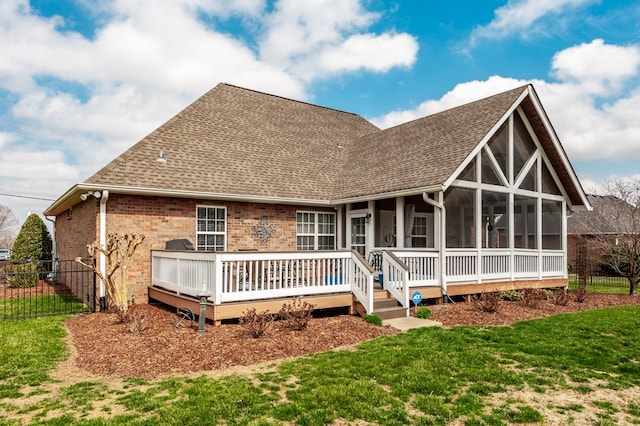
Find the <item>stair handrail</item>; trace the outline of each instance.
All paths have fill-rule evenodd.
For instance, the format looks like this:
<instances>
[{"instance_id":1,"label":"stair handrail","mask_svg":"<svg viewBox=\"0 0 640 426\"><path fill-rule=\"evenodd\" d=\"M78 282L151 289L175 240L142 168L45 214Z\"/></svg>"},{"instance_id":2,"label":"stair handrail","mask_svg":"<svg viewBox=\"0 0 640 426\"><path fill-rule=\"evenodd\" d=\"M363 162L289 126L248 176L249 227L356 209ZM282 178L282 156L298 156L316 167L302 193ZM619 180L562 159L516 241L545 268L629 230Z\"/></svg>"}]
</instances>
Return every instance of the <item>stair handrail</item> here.
<instances>
[{"instance_id":1,"label":"stair handrail","mask_svg":"<svg viewBox=\"0 0 640 426\"><path fill-rule=\"evenodd\" d=\"M362 255L355 250L351 250L351 264L354 266L350 272L349 280L351 284L352 292L365 309L367 314L372 314L374 307L374 293L373 286L375 271Z\"/></svg>"},{"instance_id":2,"label":"stair handrail","mask_svg":"<svg viewBox=\"0 0 640 426\"><path fill-rule=\"evenodd\" d=\"M385 250L382 256L382 280L383 288L389 292L407 311L407 317L408 315L408 310L410 306L409 301L409 296L408 279L409 269L407 265L392 252Z\"/></svg>"}]
</instances>

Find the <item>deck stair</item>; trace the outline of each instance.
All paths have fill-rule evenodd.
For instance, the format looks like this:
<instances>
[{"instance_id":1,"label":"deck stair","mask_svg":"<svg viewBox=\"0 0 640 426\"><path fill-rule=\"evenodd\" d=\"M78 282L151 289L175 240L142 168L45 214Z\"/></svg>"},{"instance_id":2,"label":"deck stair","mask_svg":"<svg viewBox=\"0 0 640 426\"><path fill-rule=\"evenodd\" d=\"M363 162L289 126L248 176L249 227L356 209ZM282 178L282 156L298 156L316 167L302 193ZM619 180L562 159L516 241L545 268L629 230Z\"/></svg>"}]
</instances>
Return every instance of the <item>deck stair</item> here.
<instances>
[{"instance_id":1,"label":"deck stair","mask_svg":"<svg viewBox=\"0 0 640 426\"><path fill-rule=\"evenodd\" d=\"M374 299L374 306L373 313L384 320L387 319L399 318L408 316L406 308L402 307L396 299L390 296L388 292L384 291L385 292L376 292L376 295Z\"/></svg>"}]
</instances>

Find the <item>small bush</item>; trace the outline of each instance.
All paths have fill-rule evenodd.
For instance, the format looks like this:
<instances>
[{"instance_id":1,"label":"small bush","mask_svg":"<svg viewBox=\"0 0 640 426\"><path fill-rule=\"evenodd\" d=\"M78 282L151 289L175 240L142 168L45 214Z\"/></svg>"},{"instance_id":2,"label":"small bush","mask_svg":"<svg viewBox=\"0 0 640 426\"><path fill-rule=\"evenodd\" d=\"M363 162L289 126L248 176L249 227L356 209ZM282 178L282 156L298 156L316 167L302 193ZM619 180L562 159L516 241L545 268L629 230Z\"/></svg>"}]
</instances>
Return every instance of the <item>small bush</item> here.
<instances>
[{"instance_id":1,"label":"small bush","mask_svg":"<svg viewBox=\"0 0 640 426\"><path fill-rule=\"evenodd\" d=\"M506 290L508 291L503 291L500 293L500 297L502 301L518 302L522 300L522 294L520 291L514 290Z\"/></svg>"},{"instance_id":2,"label":"small bush","mask_svg":"<svg viewBox=\"0 0 640 426\"><path fill-rule=\"evenodd\" d=\"M431 318L432 313L430 309L424 307L420 307L416 310L415 317L418 318L427 320Z\"/></svg>"},{"instance_id":3,"label":"small bush","mask_svg":"<svg viewBox=\"0 0 640 426\"><path fill-rule=\"evenodd\" d=\"M268 331L272 324L274 317L268 310L260 312L257 312L255 308L251 308L242 313L239 321L243 328L254 338L258 338L264 335Z\"/></svg>"},{"instance_id":4,"label":"small bush","mask_svg":"<svg viewBox=\"0 0 640 426\"><path fill-rule=\"evenodd\" d=\"M501 306L500 293L498 292L491 292L487 293L483 292L478 296L472 296L472 304L479 310L486 313L494 313L499 311Z\"/></svg>"},{"instance_id":5,"label":"small bush","mask_svg":"<svg viewBox=\"0 0 640 426\"><path fill-rule=\"evenodd\" d=\"M374 314L365 314L363 318L366 322L379 326L382 326L382 319L378 316Z\"/></svg>"},{"instance_id":6,"label":"small bush","mask_svg":"<svg viewBox=\"0 0 640 426\"><path fill-rule=\"evenodd\" d=\"M39 278L38 265L33 262L24 263L7 264L5 268L6 274L6 281L10 287L21 288L28 288L37 285Z\"/></svg>"},{"instance_id":7,"label":"small bush","mask_svg":"<svg viewBox=\"0 0 640 426\"><path fill-rule=\"evenodd\" d=\"M301 330L306 329L310 319L311 319L313 310L316 306L300 299L294 299L285 303L279 311L278 315L282 320L285 326L294 330Z\"/></svg>"},{"instance_id":8,"label":"small bush","mask_svg":"<svg viewBox=\"0 0 640 426\"><path fill-rule=\"evenodd\" d=\"M562 306L567 306L569 302L570 299L568 294L567 294L566 290L562 289L559 289L553 292L553 302L555 305Z\"/></svg>"},{"instance_id":9,"label":"small bush","mask_svg":"<svg viewBox=\"0 0 640 426\"><path fill-rule=\"evenodd\" d=\"M585 303L588 297L588 292L586 288L587 287L581 286L573 290L572 293L573 294L575 299L577 303Z\"/></svg>"},{"instance_id":10,"label":"small bush","mask_svg":"<svg viewBox=\"0 0 640 426\"><path fill-rule=\"evenodd\" d=\"M543 301L546 300L546 294L544 290L536 288L526 288L522 290L522 299L520 303L524 306L530 308L538 308Z\"/></svg>"},{"instance_id":11,"label":"small bush","mask_svg":"<svg viewBox=\"0 0 640 426\"><path fill-rule=\"evenodd\" d=\"M137 305L130 303L127 311L118 311L118 315L121 322L127 326L127 331L131 333L141 333L147 329L147 324L146 319L147 315L139 310Z\"/></svg>"}]
</instances>

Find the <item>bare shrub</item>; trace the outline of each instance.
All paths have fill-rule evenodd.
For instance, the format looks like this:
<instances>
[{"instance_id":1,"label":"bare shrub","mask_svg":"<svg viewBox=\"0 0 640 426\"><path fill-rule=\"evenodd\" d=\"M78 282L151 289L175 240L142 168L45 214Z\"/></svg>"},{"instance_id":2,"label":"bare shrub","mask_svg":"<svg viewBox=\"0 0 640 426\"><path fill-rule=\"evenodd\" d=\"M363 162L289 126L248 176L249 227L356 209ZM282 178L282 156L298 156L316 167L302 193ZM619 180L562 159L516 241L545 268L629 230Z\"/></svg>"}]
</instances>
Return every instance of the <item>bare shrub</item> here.
<instances>
[{"instance_id":1,"label":"bare shrub","mask_svg":"<svg viewBox=\"0 0 640 426\"><path fill-rule=\"evenodd\" d=\"M565 289L559 289L554 292L553 297L553 302L555 305L562 306L567 306L570 300L570 298L568 294Z\"/></svg>"},{"instance_id":2,"label":"bare shrub","mask_svg":"<svg viewBox=\"0 0 640 426\"><path fill-rule=\"evenodd\" d=\"M147 315L139 310L136 305L132 302L130 302L127 311L116 310L118 317L119 321L127 326L127 331L131 333L141 333L147 329L147 324L146 319Z\"/></svg>"},{"instance_id":3,"label":"bare shrub","mask_svg":"<svg viewBox=\"0 0 640 426\"><path fill-rule=\"evenodd\" d=\"M577 303L585 303L588 297L588 292L585 286L580 286L575 289L572 292Z\"/></svg>"},{"instance_id":4,"label":"bare shrub","mask_svg":"<svg viewBox=\"0 0 640 426\"><path fill-rule=\"evenodd\" d=\"M522 305L528 308L538 308L542 302L546 299L546 294L544 290L536 288L526 288L522 290L522 299L520 302Z\"/></svg>"},{"instance_id":5,"label":"bare shrub","mask_svg":"<svg viewBox=\"0 0 640 426\"><path fill-rule=\"evenodd\" d=\"M255 308L251 308L241 314L239 321L243 328L254 338L258 338L264 335L269 329L275 317L268 310L260 312L257 312Z\"/></svg>"},{"instance_id":6,"label":"bare shrub","mask_svg":"<svg viewBox=\"0 0 640 426\"><path fill-rule=\"evenodd\" d=\"M479 310L486 313L494 313L499 311L501 306L501 298L499 292L491 292L487 293L483 292L478 296L472 296L472 304Z\"/></svg>"},{"instance_id":7,"label":"bare shrub","mask_svg":"<svg viewBox=\"0 0 640 426\"><path fill-rule=\"evenodd\" d=\"M306 328L312 316L313 309L315 308L315 305L297 298L284 303L278 314L282 320L285 327L295 330L302 330Z\"/></svg>"}]
</instances>

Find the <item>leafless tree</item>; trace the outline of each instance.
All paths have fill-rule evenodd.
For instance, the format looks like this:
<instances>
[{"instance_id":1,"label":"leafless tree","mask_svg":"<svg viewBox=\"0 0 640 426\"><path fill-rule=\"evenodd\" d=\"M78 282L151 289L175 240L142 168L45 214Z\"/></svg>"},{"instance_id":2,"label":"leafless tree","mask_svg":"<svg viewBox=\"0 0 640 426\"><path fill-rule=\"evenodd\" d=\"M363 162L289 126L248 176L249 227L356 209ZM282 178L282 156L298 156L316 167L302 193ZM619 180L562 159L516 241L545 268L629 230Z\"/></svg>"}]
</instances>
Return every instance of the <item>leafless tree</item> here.
<instances>
[{"instance_id":1,"label":"leafless tree","mask_svg":"<svg viewBox=\"0 0 640 426\"><path fill-rule=\"evenodd\" d=\"M600 246L603 254L601 263L622 276L626 277L629 282L629 295L636 295L638 283L640 282L640 179L623 180L619 179L614 179L607 182L606 189L607 195L601 198L599 208L602 219L607 221L606 231L599 232L596 236L595 243Z\"/></svg>"},{"instance_id":2,"label":"leafless tree","mask_svg":"<svg viewBox=\"0 0 640 426\"><path fill-rule=\"evenodd\" d=\"M128 269L136 249L144 240L145 236L141 234L108 234L105 245L101 246L97 241L87 246L89 256L92 260L104 253L106 260L106 269L105 274L95 265L93 261L85 262L80 257L76 258L77 262L93 270L105 284L109 301L122 321L126 323L128 318L127 313L129 306L129 301L127 282L127 275Z\"/></svg>"},{"instance_id":3,"label":"leafless tree","mask_svg":"<svg viewBox=\"0 0 640 426\"><path fill-rule=\"evenodd\" d=\"M3 205L0 205L0 248L10 248L15 240L18 230L19 221L15 216L11 209Z\"/></svg>"}]
</instances>

